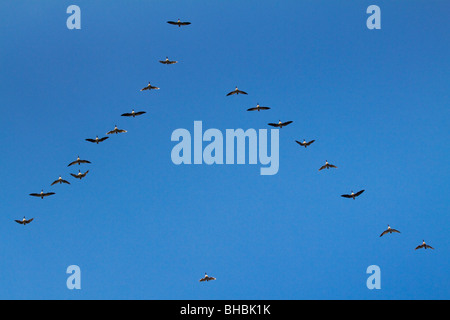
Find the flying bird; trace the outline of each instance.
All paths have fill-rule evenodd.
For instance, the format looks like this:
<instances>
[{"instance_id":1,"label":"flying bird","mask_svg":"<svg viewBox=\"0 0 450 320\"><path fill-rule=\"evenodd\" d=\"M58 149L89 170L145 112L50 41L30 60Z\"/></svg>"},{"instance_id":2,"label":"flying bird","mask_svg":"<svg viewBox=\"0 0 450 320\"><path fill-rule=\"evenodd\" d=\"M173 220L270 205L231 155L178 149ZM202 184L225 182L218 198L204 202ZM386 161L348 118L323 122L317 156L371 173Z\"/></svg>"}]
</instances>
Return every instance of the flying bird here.
<instances>
[{"instance_id":1,"label":"flying bird","mask_svg":"<svg viewBox=\"0 0 450 320\"><path fill-rule=\"evenodd\" d=\"M85 163L90 164L91 162L87 160L81 160L79 156L78 155L77 160L74 161L69 164L68 167L69 167L75 164L81 165L81 163Z\"/></svg>"},{"instance_id":2,"label":"flying bird","mask_svg":"<svg viewBox=\"0 0 450 320\"><path fill-rule=\"evenodd\" d=\"M357 197L362 194L365 190L362 190L360 191L356 193L355 194L352 190L351 194L344 194L340 196L342 197L349 198L353 198L355 201L356 197Z\"/></svg>"},{"instance_id":3,"label":"flying bird","mask_svg":"<svg viewBox=\"0 0 450 320\"><path fill-rule=\"evenodd\" d=\"M198 281L202 282L207 281L215 280L217 279L213 277L209 277L205 272L205 277L202 278Z\"/></svg>"},{"instance_id":4,"label":"flying bird","mask_svg":"<svg viewBox=\"0 0 450 320\"><path fill-rule=\"evenodd\" d=\"M114 130L112 130L106 133L107 134L109 134L107 135L111 134L126 133L127 131L122 129L118 129L117 125L116 124Z\"/></svg>"},{"instance_id":5,"label":"flying bird","mask_svg":"<svg viewBox=\"0 0 450 320\"><path fill-rule=\"evenodd\" d=\"M259 102L256 107L250 108L246 111L257 111L259 112L261 110L268 110L271 108L267 107L261 106L260 107Z\"/></svg>"},{"instance_id":6,"label":"flying bird","mask_svg":"<svg viewBox=\"0 0 450 320\"><path fill-rule=\"evenodd\" d=\"M137 116L147 113L144 111L135 112L134 109L133 109L131 113L125 113L120 116L129 117L133 117L133 119L136 115Z\"/></svg>"},{"instance_id":7,"label":"flying bird","mask_svg":"<svg viewBox=\"0 0 450 320\"><path fill-rule=\"evenodd\" d=\"M44 197L50 196L56 194L53 192L44 193L42 189L41 192L42 193L31 193L30 196L39 197L42 199L44 199Z\"/></svg>"},{"instance_id":8,"label":"flying bird","mask_svg":"<svg viewBox=\"0 0 450 320\"><path fill-rule=\"evenodd\" d=\"M177 61L172 61L168 59L170 58L166 57L166 59L161 61L162 60L158 61L163 64L168 64L166 65L175 64L179 62Z\"/></svg>"},{"instance_id":9,"label":"flying bird","mask_svg":"<svg viewBox=\"0 0 450 320\"><path fill-rule=\"evenodd\" d=\"M101 142L102 142L109 138L110 137L104 137L99 139L97 135L96 139L84 139L87 141L98 144Z\"/></svg>"},{"instance_id":10,"label":"flying bird","mask_svg":"<svg viewBox=\"0 0 450 320\"><path fill-rule=\"evenodd\" d=\"M60 184L64 183L66 184L70 184L69 182L63 179L62 178L61 176L50 185L52 186L58 183Z\"/></svg>"},{"instance_id":11,"label":"flying bird","mask_svg":"<svg viewBox=\"0 0 450 320\"><path fill-rule=\"evenodd\" d=\"M21 220L14 220L18 223L24 225L28 224L34 220L34 218L32 218L28 220L27 221L25 217Z\"/></svg>"},{"instance_id":12,"label":"flying bird","mask_svg":"<svg viewBox=\"0 0 450 320\"><path fill-rule=\"evenodd\" d=\"M380 236L381 238L384 235L390 233L388 234L395 233L399 233L401 232L397 230L392 228L388 225L388 229L383 232Z\"/></svg>"},{"instance_id":13,"label":"flying bird","mask_svg":"<svg viewBox=\"0 0 450 320\"><path fill-rule=\"evenodd\" d=\"M333 168L337 168L337 167L333 165L328 163L328 161L326 161L325 165L324 165L318 170L320 171L326 168L326 169Z\"/></svg>"},{"instance_id":14,"label":"flying bird","mask_svg":"<svg viewBox=\"0 0 450 320\"><path fill-rule=\"evenodd\" d=\"M236 87L235 90L232 91L227 94L227 96L229 96L235 94L244 94L246 95L249 94L244 91L238 89L238 87Z\"/></svg>"},{"instance_id":15,"label":"flying bird","mask_svg":"<svg viewBox=\"0 0 450 320\"><path fill-rule=\"evenodd\" d=\"M174 25L178 25L178 27L185 26L185 25L189 25L192 23L190 22L184 22L180 21L180 20L179 18L177 22L173 21L167 21L168 24Z\"/></svg>"},{"instance_id":16,"label":"flying bird","mask_svg":"<svg viewBox=\"0 0 450 320\"><path fill-rule=\"evenodd\" d=\"M423 248L425 249L429 248L430 249L434 249L434 248L426 244L424 240L423 241L422 245L419 245L419 246L415 248L415 250Z\"/></svg>"},{"instance_id":17,"label":"flying bird","mask_svg":"<svg viewBox=\"0 0 450 320\"><path fill-rule=\"evenodd\" d=\"M308 142L307 143L305 139L303 142L301 142L296 140L294 141L300 145L300 146L304 146L306 148L310 145L316 141L314 140L312 140Z\"/></svg>"},{"instance_id":18,"label":"flying bird","mask_svg":"<svg viewBox=\"0 0 450 320\"><path fill-rule=\"evenodd\" d=\"M141 89L140 91L149 90L153 90L151 89L158 90L161 88L154 86L153 87L150 83L150 81L147 86Z\"/></svg>"},{"instance_id":19,"label":"flying bird","mask_svg":"<svg viewBox=\"0 0 450 320\"><path fill-rule=\"evenodd\" d=\"M78 174L69 173L75 178L80 179L80 180L86 176L89 171L88 169L85 173L81 173L80 169Z\"/></svg>"},{"instance_id":20,"label":"flying bird","mask_svg":"<svg viewBox=\"0 0 450 320\"><path fill-rule=\"evenodd\" d=\"M269 123L268 125L275 127L283 128L281 127L286 126L292 123L293 121L281 122L281 121L280 119L278 123Z\"/></svg>"}]
</instances>

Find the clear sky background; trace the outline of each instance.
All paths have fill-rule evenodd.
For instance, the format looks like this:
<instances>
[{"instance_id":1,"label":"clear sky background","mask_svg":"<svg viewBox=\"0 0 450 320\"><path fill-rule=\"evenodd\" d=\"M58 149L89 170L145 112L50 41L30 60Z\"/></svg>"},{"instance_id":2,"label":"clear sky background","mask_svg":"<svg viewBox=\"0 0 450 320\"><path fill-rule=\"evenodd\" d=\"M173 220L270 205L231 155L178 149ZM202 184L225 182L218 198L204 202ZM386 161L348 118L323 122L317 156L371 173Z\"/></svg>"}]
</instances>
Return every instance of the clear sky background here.
<instances>
[{"instance_id":1,"label":"clear sky background","mask_svg":"<svg viewBox=\"0 0 450 320\"><path fill-rule=\"evenodd\" d=\"M450 44L449 1L295 1L169 1L16 1L0 1L0 106L1 110L0 283L0 298L29 299L449 299L450 270L449 209L449 104ZM173 165L171 133L179 127L193 131L194 120L203 121L203 129L261 129L278 120L295 122L280 131L280 170L276 176L260 176L260 165ZM66 268L74 263L82 268L81 291L66 289ZM66 8L73 3L81 7L82 30L68 30ZM382 30L368 30L366 8L373 3L381 7ZM381 290L367 290L367 267L374 264L381 268ZM113 129L115 124L129 131L97 145L84 141ZM79 168L66 166L78 156L93 162L79 169L91 171L81 182L71 177ZM148 111L146 115L130 120L119 115L132 109ZM42 200L27 195L42 189L57 194ZM366 189L356 201L340 198L340 194ZM257 103L273 108L263 113L245 111ZM389 224L403 233L378 238ZM236 86L248 92L248 96L224 96ZM179 19L193 23L180 29L165 22ZM293 141L317 139L306 151ZM49 186L60 174L73 184ZM317 171L326 160L338 166L336 170ZM24 228L13 221L24 217L36 219ZM139 92L150 80L160 91ZM205 272L217 278L217 282L199 283ZM414 251L424 240L437 249ZM168 67L157 62L167 57L180 62Z\"/></svg>"}]
</instances>

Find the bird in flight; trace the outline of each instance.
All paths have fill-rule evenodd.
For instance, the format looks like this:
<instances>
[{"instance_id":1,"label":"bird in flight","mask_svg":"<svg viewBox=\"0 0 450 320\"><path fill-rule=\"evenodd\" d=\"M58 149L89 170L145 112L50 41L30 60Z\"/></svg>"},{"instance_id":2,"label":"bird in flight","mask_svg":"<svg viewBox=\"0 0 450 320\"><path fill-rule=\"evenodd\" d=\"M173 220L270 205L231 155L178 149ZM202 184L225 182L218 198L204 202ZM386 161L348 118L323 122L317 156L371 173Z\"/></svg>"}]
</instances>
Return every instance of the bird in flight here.
<instances>
[{"instance_id":1,"label":"bird in flight","mask_svg":"<svg viewBox=\"0 0 450 320\"><path fill-rule=\"evenodd\" d=\"M315 140L312 140L308 142L307 143L305 139L303 142L301 142L296 140L296 144L297 142L300 146L304 146L305 148L315 142Z\"/></svg>"},{"instance_id":2,"label":"bird in flight","mask_svg":"<svg viewBox=\"0 0 450 320\"><path fill-rule=\"evenodd\" d=\"M117 125L116 124L114 130L112 130L106 133L106 134L110 135L108 134L111 134L126 133L127 132L126 130L118 129Z\"/></svg>"},{"instance_id":3,"label":"bird in flight","mask_svg":"<svg viewBox=\"0 0 450 320\"><path fill-rule=\"evenodd\" d=\"M388 225L388 229L383 232L380 236L381 238L384 235L390 233L388 234L395 233L399 233L401 232L397 230L392 228Z\"/></svg>"},{"instance_id":4,"label":"bird in flight","mask_svg":"<svg viewBox=\"0 0 450 320\"><path fill-rule=\"evenodd\" d=\"M281 122L281 121L280 119L278 123L269 123L268 125L275 127L283 128L281 127L286 126L293 122L293 121Z\"/></svg>"},{"instance_id":5,"label":"bird in flight","mask_svg":"<svg viewBox=\"0 0 450 320\"><path fill-rule=\"evenodd\" d=\"M53 195L56 193L52 192L44 193L42 189L41 192L42 193L31 193L30 196L39 197L42 199L45 199L43 198L51 195Z\"/></svg>"},{"instance_id":6,"label":"bird in flight","mask_svg":"<svg viewBox=\"0 0 450 320\"><path fill-rule=\"evenodd\" d=\"M58 183L60 184L64 183L66 184L70 184L69 182L63 179L62 178L61 176L50 185L52 186Z\"/></svg>"},{"instance_id":7,"label":"bird in flight","mask_svg":"<svg viewBox=\"0 0 450 320\"><path fill-rule=\"evenodd\" d=\"M337 167L329 163L328 162L327 160L325 164L326 165L324 165L318 170L320 171L326 168L326 169L333 168L337 168Z\"/></svg>"},{"instance_id":8,"label":"bird in flight","mask_svg":"<svg viewBox=\"0 0 450 320\"><path fill-rule=\"evenodd\" d=\"M270 108L268 107L260 106L258 102L257 105L258 106L251 108L250 108L246 111L257 111L259 112L261 110L269 110Z\"/></svg>"},{"instance_id":9,"label":"bird in flight","mask_svg":"<svg viewBox=\"0 0 450 320\"><path fill-rule=\"evenodd\" d=\"M236 87L235 90L232 91L227 94L227 96L229 96L235 94L244 94L246 95L249 94L244 91L238 89L238 87Z\"/></svg>"},{"instance_id":10,"label":"bird in flight","mask_svg":"<svg viewBox=\"0 0 450 320\"><path fill-rule=\"evenodd\" d=\"M150 81L147 86L141 89L140 91L149 90L153 90L151 89L158 90L161 88L154 86L153 87L150 83Z\"/></svg>"},{"instance_id":11,"label":"bird in flight","mask_svg":"<svg viewBox=\"0 0 450 320\"><path fill-rule=\"evenodd\" d=\"M198 281L202 282L207 281L215 280L217 279L213 277L209 277L205 272L205 276Z\"/></svg>"},{"instance_id":12,"label":"bird in flight","mask_svg":"<svg viewBox=\"0 0 450 320\"><path fill-rule=\"evenodd\" d=\"M78 174L69 173L75 178L80 179L80 180L86 176L89 171L88 169L85 173L81 173L80 169Z\"/></svg>"},{"instance_id":13,"label":"bird in flight","mask_svg":"<svg viewBox=\"0 0 450 320\"><path fill-rule=\"evenodd\" d=\"M358 193L354 193L352 190L351 194L344 194L340 196L342 197L349 198L353 198L355 201L356 197L357 197L362 194L365 190L361 190L361 191L356 192Z\"/></svg>"},{"instance_id":14,"label":"bird in flight","mask_svg":"<svg viewBox=\"0 0 450 320\"><path fill-rule=\"evenodd\" d=\"M32 218L28 220L27 221L25 217L21 220L14 220L18 223L24 225L28 224L34 220L34 218Z\"/></svg>"},{"instance_id":15,"label":"bird in flight","mask_svg":"<svg viewBox=\"0 0 450 320\"><path fill-rule=\"evenodd\" d=\"M178 25L178 27L185 26L185 25L189 25L192 23L190 22L184 22L180 21L180 20L179 18L177 22L173 21L167 21L168 24L174 25Z\"/></svg>"},{"instance_id":16,"label":"bird in flight","mask_svg":"<svg viewBox=\"0 0 450 320\"><path fill-rule=\"evenodd\" d=\"M87 141L98 144L101 142L102 142L109 138L110 137L104 137L99 139L97 135L96 139L84 139Z\"/></svg>"},{"instance_id":17,"label":"bird in flight","mask_svg":"<svg viewBox=\"0 0 450 320\"><path fill-rule=\"evenodd\" d=\"M179 62L177 61L172 61L168 59L170 58L166 57L166 59L158 62L160 62L160 63L169 65L171 64L175 64Z\"/></svg>"},{"instance_id":18,"label":"bird in flight","mask_svg":"<svg viewBox=\"0 0 450 320\"><path fill-rule=\"evenodd\" d=\"M420 249L422 248L427 249L427 248L435 250L434 249L434 248L426 244L424 240L423 241L422 245L419 245L419 246L415 248L415 250Z\"/></svg>"},{"instance_id":19,"label":"bird in flight","mask_svg":"<svg viewBox=\"0 0 450 320\"><path fill-rule=\"evenodd\" d=\"M79 156L78 155L77 160L74 161L69 164L68 167L69 167L75 164L81 165L81 163L86 163L90 164L91 162L87 160L81 160Z\"/></svg>"},{"instance_id":20,"label":"bird in flight","mask_svg":"<svg viewBox=\"0 0 450 320\"><path fill-rule=\"evenodd\" d=\"M133 109L131 113L125 113L120 116L129 117L133 117L133 119L136 115L137 116L147 113L144 111L135 112L134 109Z\"/></svg>"}]
</instances>

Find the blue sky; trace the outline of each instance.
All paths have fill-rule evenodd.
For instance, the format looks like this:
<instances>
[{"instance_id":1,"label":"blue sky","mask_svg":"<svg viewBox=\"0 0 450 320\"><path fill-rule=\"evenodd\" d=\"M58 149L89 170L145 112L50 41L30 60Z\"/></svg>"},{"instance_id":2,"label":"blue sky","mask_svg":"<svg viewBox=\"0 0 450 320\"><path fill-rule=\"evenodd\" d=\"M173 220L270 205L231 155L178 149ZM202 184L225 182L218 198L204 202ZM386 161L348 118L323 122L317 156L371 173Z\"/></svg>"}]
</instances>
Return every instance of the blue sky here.
<instances>
[{"instance_id":1,"label":"blue sky","mask_svg":"<svg viewBox=\"0 0 450 320\"><path fill-rule=\"evenodd\" d=\"M448 165L450 57L448 1L305 1L102 1L0 1L0 78L2 193L0 200L0 299L449 299L449 228ZM203 121L203 129L262 129L279 120L295 122L280 131L280 170L276 176L260 176L259 165L173 165L171 133L180 127L193 131L194 120ZM74 263L82 269L81 291L67 290L65 269ZM73 3L81 7L82 30L66 29L66 8ZM366 8L372 4L381 6L382 30L368 30ZM366 268L375 264L381 267L381 290L368 290ZM80 182L69 176L79 169L66 166L78 156L93 162L80 168L91 172ZM113 137L98 146L84 141L113 129L115 124L129 132ZM146 115L130 120L119 115L132 109L148 111ZM365 188L366 192L355 201L341 198L341 194ZM27 195L41 190L57 192L43 201ZM165 23L179 18L193 23L182 29ZM259 103L273 109L258 114L245 111ZM378 238L388 224L403 233ZM72 182L71 186L49 186L60 175ZM224 96L236 86L248 92L248 96ZM339 169L317 172L325 159L336 165ZM317 139L306 151L293 140ZM13 221L25 216L36 219L24 228ZM437 250L414 251L423 239ZM151 92L138 91L150 81L162 89ZM167 56L180 63L168 66L157 63ZM218 281L198 283L205 271Z\"/></svg>"}]
</instances>

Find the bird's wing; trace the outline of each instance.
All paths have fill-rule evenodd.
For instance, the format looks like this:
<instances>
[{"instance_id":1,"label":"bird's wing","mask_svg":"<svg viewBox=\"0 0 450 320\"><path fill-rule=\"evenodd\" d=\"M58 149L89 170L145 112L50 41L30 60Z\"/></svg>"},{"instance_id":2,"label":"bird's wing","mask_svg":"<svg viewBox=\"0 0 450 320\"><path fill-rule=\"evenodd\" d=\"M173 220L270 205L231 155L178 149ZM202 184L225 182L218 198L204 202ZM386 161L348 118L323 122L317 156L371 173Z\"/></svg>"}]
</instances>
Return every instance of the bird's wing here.
<instances>
[{"instance_id":1,"label":"bird's wing","mask_svg":"<svg viewBox=\"0 0 450 320\"><path fill-rule=\"evenodd\" d=\"M78 178L78 176L76 174L70 173L73 177Z\"/></svg>"},{"instance_id":2,"label":"bird's wing","mask_svg":"<svg viewBox=\"0 0 450 320\"><path fill-rule=\"evenodd\" d=\"M239 90L236 92L240 92L238 93L247 95L249 94L244 91Z\"/></svg>"},{"instance_id":3,"label":"bird's wing","mask_svg":"<svg viewBox=\"0 0 450 320\"><path fill-rule=\"evenodd\" d=\"M424 245L420 245L416 247L415 250L419 249L424 247Z\"/></svg>"},{"instance_id":4,"label":"bird's wing","mask_svg":"<svg viewBox=\"0 0 450 320\"><path fill-rule=\"evenodd\" d=\"M288 121L284 123L281 124L284 126L286 126L292 123L294 121Z\"/></svg>"},{"instance_id":5,"label":"bird's wing","mask_svg":"<svg viewBox=\"0 0 450 320\"><path fill-rule=\"evenodd\" d=\"M28 195L32 196L39 197L41 196L41 195L37 193L32 193Z\"/></svg>"},{"instance_id":6,"label":"bird's wing","mask_svg":"<svg viewBox=\"0 0 450 320\"><path fill-rule=\"evenodd\" d=\"M247 109L247 111L254 111L259 109L254 107L252 108Z\"/></svg>"},{"instance_id":7,"label":"bird's wing","mask_svg":"<svg viewBox=\"0 0 450 320\"><path fill-rule=\"evenodd\" d=\"M185 25L189 25L192 23L190 22L181 22L178 24Z\"/></svg>"},{"instance_id":8,"label":"bird's wing","mask_svg":"<svg viewBox=\"0 0 450 320\"><path fill-rule=\"evenodd\" d=\"M61 180L61 182L66 184L70 184L71 183L65 180Z\"/></svg>"},{"instance_id":9,"label":"bird's wing","mask_svg":"<svg viewBox=\"0 0 450 320\"><path fill-rule=\"evenodd\" d=\"M167 21L168 24L174 25L178 25L178 23L173 21Z\"/></svg>"},{"instance_id":10,"label":"bird's wing","mask_svg":"<svg viewBox=\"0 0 450 320\"><path fill-rule=\"evenodd\" d=\"M362 190L358 192L354 195L357 196L358 196L362 194L365 190Z\"/></svg>"},{"instance_id":11,"label":"bird's wing","mask_svg":"<svg viewBox=\"0 0 450 320\"><path fill-rule=\"evenodd\" d=\"M148 86L143 88L139 91L149 90L151 88Z\"/></svg>"},{"instance_id":12,"label":"bird's wing","mask_svg":"<svg viewBox=\"0 0 450 320\"><path fill-rule=\"evenodd\" d=\"M16 222L20 224L23 224L23 221L19 220L13 220Z\"/></svg>"},{"instance_id":13,"label":"bird's wing","mask_svg":"<svg viewBox=\"0 0 450 320\"><path fill-rule=\"evenodd\" d=\"M395 229L391 229L392 232L401 233L401 232Z\"/></svg>"},{"instance_id":14,"label":"bird's wing","mask_svg":"<svg viewBox=\"0 0 450 320\"><path fill-rule=\"evenodd\" d=\"M305 143L295 140L295 142L302 146L303 146L307 143Z\"/></svg>"},{"instance_id":15,"label":"bird's wing","mask_svg":"<svg viewBox=\"0 0 450 320\"><path fill-rule=\"evenodd\" d=\"M337 168L337 166L330 164L329 163L329 167L336 168Z\"/></svg>"},{"instance_id":16,"label":"bird's wing","mask_svg":"<svg viewBox=\"0 0 450 320\"><path fill-rule=\"evenodd\" d=\"M386 230L379 236L381 237L389 232L390 231Z\"/></svg>"},{"instance_id":17,"label":"bird's wing","mask_svg":"<svg viewBox=\"0 0 450 320\"><path fill-rule=\"evenodd\" d=\"M47 193L42 194L43 197L47 197L48 196L56 194L53 192L49 192Z\"/></svg>"},{"instance_id":18,"label":"bird's wing","mask_svg":"<svg viewBox=\"0 0 450 320\"><path fill-rule=\"evenodd\" d=\"M52 186L58 183L60 180L56 180L50 185Z\"/></svg>"},{"instance_id":19,"label":"bird's wing","mask_svg":"<svg viewBox=\"0 0 450 320\"><path fill-rule=\"evenodd\" d=\"M279 127L281 125L273 123L268 123L268 125L275 127Z\"/></svg>"},{"instance_id":20,"label":"bird's wing","mask_svg":"<svg viewBox=\"0 0 450 320\"><path fill-rule=\"evenodd\" d=\"M128 117L133 115L130 113L125 113L120 116L123 116Z\"/></svg>"},{"instance_id":21,"label":"bird's wing","mask_svg":"<svg viewBox=\"0 0 450 320\"><path fill-rule=\"evenodd\" d=\"M345 195L341 195L341 197L350 198L352 198L352 196L347 194L343 194Z\"/></svg>"},{"instance_id":22,"label":"bird's wing","mask_svg":"<svg viewBox=\"0 0 450 320\"><path fill-rule=\"evenodd\" d=\"M107 135L112 134L116 133L115 132L115 130L112 130L106 133Z\"/></svg>"},{"instance_id":23,"label":"bird's wing","mask_svg":"<svg viewBox=\"0 0 450 320\"><path fill-rule=\"evenodd\" d=\"M268 110L271 108L269 107L261 107L258 109L263 110Z\"/></svg>"},{"instance_id":24,"label":"bird's wing","mask_svg":"<svg viewBox=\"0 0 450 320\"><path fill-rule=\"evenodd\" d=\"M426 248L433 249L434 251L434 248L428 245L426 245Z\"/></svg>"},{"instance_id":25,"label":"bird's wing","mask_svg":"<svg viewBox=\"0 0 450 320\"><path fill-rule=\"evenodd\" d=\"M308 146L315 142L315 140L312 140L308 142L307 143Z\"/></svg>"},{"instance_id":26,"label":"bird's wing","mask_svg":"<svg viewBox=\"0 0 450 320\"><path fill-rule=\"evenodd\" d=\"M68 166L68 167L73 165L79 162L78 161L78 160L71 162Z\"/></svg>"},{"instance_id":27,"label":"bird's wing","mask_svg":"<svg viewBox=\"0 0 450 320\"><path fill-rule=\"evenodd\" d=\"M200 282L206 281L206 278L203 278L198 281Z\"/></svg>"},{"instance_id":28,"label":"bird's wing","mask_svg":"<svg viewBox=\"0 0 450 320\"><path fill-rule=\"evenodd\" d=\"M139 111L141 112L136 112L135 115L138 116L146 113L146 111Z\"/></svg>"},{"instance_id":29,"label":"bird's wing","mask_svg":"<svg viewBox=\"0 0 450 320\"><path fill-rule=\"evenodd\" d=\"M97 141L94 139L84 139L87 141L95 143Z\"/></svg>"},{"instance_id":30,"label":"bird's wing","mask_svg":"<svg viewBox=\"0 0 450 320\"><path fill-rule=\"evenodd\" d=\"M237 91L232 91L228 93L227 96L229 96L237 93L235 92Z\"/></svg>"},{"instance_id":31,"label":"bird's wing","mask_svg":"<svg viewBox=\"0 0 450 320\"><path fill-rule=\"evenodd\" d=\"M32 218L30 219L25 221L25 222L23 223L28 224L34 220L34 218Z\"/></svg>"},{"instance_id":32,"label":"bird's wing","mask_svg":"<svg viewBox=\"0 0 450 320\"><path fill-rule=\"evenodd\" d=\"M92 163L90 161L86 160L81 160L78 162L83 163L89 163L87 164Z\"/></svg>"},{"instance_id":33,"label":"bird's wing","mask_svg":"<svg viewBox=\"0 0 450 320\"><path fill-rule=\"evenodd\" d=\"M161 88L154 86L150 86L150 90L151 89L159 90Z\"/></svg>"},{"instance_id":34,"label":"bird's wing","mask_svg":"<svg viewBox=\"0 0 450 320\"><path fill-rule=\"evenodd\" d=\"M97 141L102 142L106 140L110 138L108 137L104 137L102 138Z\"/></svg>"},{"instance_id":35,"label":"bird's wing","mask_svg":"<svg viewBox=\"0 0 450 320\"><path fill-rule=\"evenodd\" d=\"M122 133L126 133L127 131L122 129L118 129L120 130L117 130L117 132Z\"/></svg>"}]
</instances>

